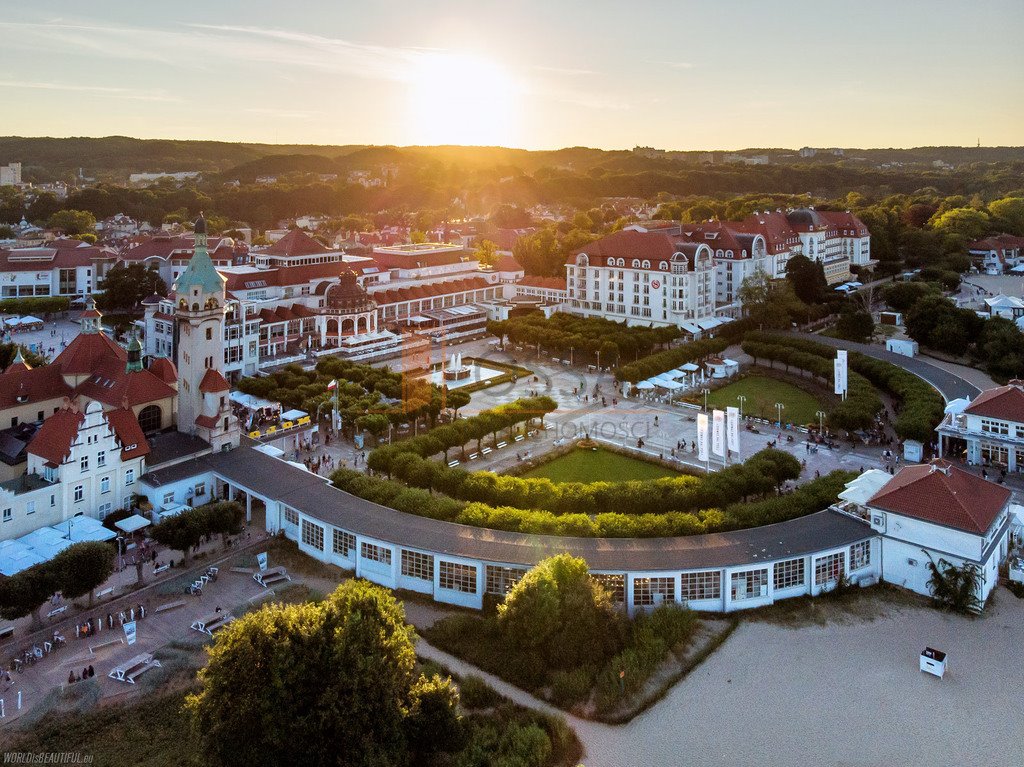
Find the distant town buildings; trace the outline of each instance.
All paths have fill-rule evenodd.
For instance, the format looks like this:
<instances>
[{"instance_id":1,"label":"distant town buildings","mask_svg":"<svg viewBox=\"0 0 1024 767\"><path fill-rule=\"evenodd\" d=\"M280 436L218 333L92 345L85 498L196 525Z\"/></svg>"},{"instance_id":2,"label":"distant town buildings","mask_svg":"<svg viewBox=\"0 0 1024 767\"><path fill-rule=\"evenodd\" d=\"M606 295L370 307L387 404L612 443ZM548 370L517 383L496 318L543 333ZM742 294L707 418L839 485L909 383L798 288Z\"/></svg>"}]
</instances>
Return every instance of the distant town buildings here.
<instances>
[{"instance_id":1,"label":"distant town buildings","mask_svg":"<svg viewBox=\"0 0 1024 767\"><path fill-rule=\"evenodd\" d=\"M11 162L4 166L0 166L0 186L9 186L22 184L22 164L19 162Z\"/></svg>"},{"instance_id":2,"label":"distant town buildings","mask_svg":"<svg viewBox=\"0 0 1024 767\"><path fill-rule=\"evenodd\" d=\"M129 175L129 184L133 186L147 186L165 179L168 179L178 183L199 178L202 174L197 171L185 171L181 172L134 173Z\"/></svg>"}]
</instances>

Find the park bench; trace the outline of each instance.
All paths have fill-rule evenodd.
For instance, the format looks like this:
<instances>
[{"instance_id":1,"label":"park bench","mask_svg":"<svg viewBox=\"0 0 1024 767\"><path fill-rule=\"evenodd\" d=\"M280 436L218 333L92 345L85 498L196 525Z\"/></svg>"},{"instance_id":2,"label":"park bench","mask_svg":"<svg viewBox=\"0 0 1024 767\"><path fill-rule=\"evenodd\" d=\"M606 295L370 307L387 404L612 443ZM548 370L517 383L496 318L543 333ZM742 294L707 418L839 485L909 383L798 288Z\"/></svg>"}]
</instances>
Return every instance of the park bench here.
<instances>
[{"instance_id":1,"label":"park bench","mask_svg":"<svg viewBox=\"0 0 1024 767\"><path fill-rule=\"evenodd\" d=\"M186 605L187 604L185 600L178 600L171 602L165 603L155 608L153 612L155 614L175 609Z\"/></svg>"},{"instance_id":2,"label":"park bench","mask_svg":"<svg viewBox=\"0 0 1024 767\"><path fill-rule=\"evenodd\" d=\"M163 572L169 569L170 565L167 563L154 568L153 573L155 575Z\"/></svg>"},{"instance_id":3,"label":"park bench","mask_svg":"<svg viewBox=\"0 0 1024 767\"><path fill-rule=\"evenodd\" d=\"M275 583L283 581L290 581L291 579L284 567L275 567L262 572L258 572L253 575L254 580L262 586L266 588Z\"/></svg>"},{"instance_id":4,"label":"park bench","mask_svg":"<svg viewBox=\"0 0 1024 767\"><path fill-rule=\"evenodd\" d=\"M497 449L500 449L506 447L508 443L505 441L500 441L496 446Z\"/></svg>"},{"instance_id":5,"label":"park bench","mask_svg":"<svg viewBox=\"0 0 1024 767\"><path fill-rule=\"evenodd\" d=\"M486 456L492 452L493 452L491 448L487 447L486 447L482 449L481 454Z\"/></svg>"},{"instance_id":6,"label":"park bench","mask_svg":"<svg viewBox=\"0 0 1024 767\"><path fill-rule=\"evenodd\" d=\"M524 436L520 434L514 437L514 441L516 442L520 442L524 440Z\"/></svg>"},{"instance_id":7,"label":"park bench","mask_svg":"<svg viewBox=\"0 0 1024 767\"><path fill-rule=\"evenodd\" d=\"M448 464L449 468L454 468L460 465L460 461L456 459L455 460L449 461Z\"/></svg>"},{"instance_id":8,"label":"park bench","mask_svg":"<svg viewBox=\"0 0 1024 767\"><path fill-rule=\"evenodd\" d=\"M228 613L222 612L218 612L203 618L197 619L191 624L191 628L201 633L205 633L212 636L214 632L222 628L234 619Z\"/></svg>"},{"instance_id":9,"label":"park bench","mask_svg":"<svg viewBox=\"0 0 1024 767\"><path fill-rule=\"evenodd\" d=\"M91 654L95 654L96 650L105 648L116 644L123 643L124 639L120 637L116 637L94 645L90 645L89 649Z\"/></svg>"},{"instance_id":10,"label":"park bench","mask_svg":"<svg viewBox=\"0 0 1024 767\"><path fill-rule=\"evenodd\" d=\"M113 587L109 587L105 589L96 593L96 597L99 598L109 595L113 593L114 589Z\"/></svg>"},{"instance_id":11,"label":"park bench","mask_svg":"<svg viewBox=\"0 0 1024 767\"><path fill-rule=\"evenodd\" d=\"M154 658L152 654L148 653L143 653L120 665L111 670L108 676L113 679L131 684L135 684L135 679L142 674L154 667L161 667L160 662Z\"/></svg>"},{"instance_id":12,"label":"park bench","mask_svg":"<svg viewBox=\"0 0 1024 767\"><path fill-rule=\"evenodd\" d=\"M474 452L469 455L469 460L475 460L479 457L479 453L475 452Z\"/></svg>"},{"instance_id":13,"label":"park bench","mask_svg":"<svg viewBox=\"0 0 1024 767\"><path fill-rule=\"evenodd\" d=\"M12 625L11 625L0 628L0 640L9 638L13 636L16 628Z\"/></svg>"},{"instance_id":14,"label":"park bench","mask_svg":"<svg viewBox=\"0 0 1024 767\"><path fill-rule=\"evenodd\" d=\"M49 611L47 614L47 618L52 618L66 611L68 605L61 605L61 606Z\"/></svg>"}]
</instances>

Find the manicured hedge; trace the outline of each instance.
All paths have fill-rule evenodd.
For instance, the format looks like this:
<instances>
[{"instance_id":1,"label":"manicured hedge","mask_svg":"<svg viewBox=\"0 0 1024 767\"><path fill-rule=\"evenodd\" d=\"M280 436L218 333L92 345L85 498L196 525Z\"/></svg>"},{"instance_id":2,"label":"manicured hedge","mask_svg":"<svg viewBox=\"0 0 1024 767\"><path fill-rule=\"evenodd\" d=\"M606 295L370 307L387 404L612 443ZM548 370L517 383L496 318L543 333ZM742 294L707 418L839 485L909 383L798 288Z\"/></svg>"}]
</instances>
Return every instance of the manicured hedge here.
<instances>
[{"instance_id":1,"label":"manicured hedge","mask_svg":"<svg viewBox=\"0 0 1024 767\"><path fill-rule=\"evenodd\" d=\"M828 419L840 428L850 429L849 423L859 422L874 403L869 401L865 385L883 390L896 400L898 413L894 428L900 438L918 440L927 443L934 439L934 431L943 417L944 401L941 395L929 384L910 372L894 364L855 352L849 352L849 391L847 399L839 408L838 421L834 421L836 411ZM744 350L755 358L776 359L811 372L830 384L832 377L832 360L835 356L835 348L808 340L763 333L751 333L744 340ZM879 402L872 415L881 409L881 402L872 391L871 395ZM856 404L850 407L851 400L856 400Z\"/></svg>"},{"instance_id":2,"label":"manicured hedge","mask_svg":"<svg viewBox=\"0 0 1024 767\"><path fill-rule=\"evenodd\" d=\"M619 367L615 374L617 379L634 383L668 371L687 363L703 359L720 353L730 345L729 341L723 338L712 338L695 341L641 358L634 362Z\"/></svg>"},{"instance_id":3,"label":"manicured hedge","mask_svg":"<svg viewBox=\"0 0 1024 767\"><path fill-rule=\"evenodd\" d=\"M407 487L398 481L365 475L353 470L341 469L332 474L333 484L342 490L403 512L485 528L534 534L616 538L684 536L754 527L804 516L824 508L834 500L852 474L838 471L804 484L792 492L751 503L739 502L728 505L723 510L712 508L697 511L631 514L616 512L606 512L591 516L580 513L557 514L544 510L526 510L508 506L494 507L480 502L466 503L447 496Z\"/></svg>"},{"instance_id":4,"label":"manicured hedge","mask_svg":"<svg viewBox=\"0 0 1024 767\"><path fill-rule=\"evenodd\" d=\"M371 470L389 474L393 473L393 466L400 456L411 455L425 458L464 445L471 440L479 440L533 418L542 418L557 408L557 403L547 395L522 399L482 412L475 416L458 420L435 428L425 434L373 449L367 460L367 465Z\"/></svg>"},{"instance_id":5,"label":"manicured hedge","mask_svg":"<svg viewBox=\"0 0 1024 767\"><path fill-rule=\"evenodd\" d=\"M720 507L751 497L759 497L772 492L785 481L798 478L801 470L800 462L790 454L766 448L743 463L730 466L720 471L698 477L689 475L645 481L578 483L555 483L545 478L525 478L482 471L472 473L408 453L396 457L390 464L390 475L414 487L435 490L463 501L484 503L494 507L511 506L522 509L545 510L560 515L575 513L593 515L608 509L615 509L625 514L654 514L669 511L684 511Z\"/></svg>"}]
</instances>

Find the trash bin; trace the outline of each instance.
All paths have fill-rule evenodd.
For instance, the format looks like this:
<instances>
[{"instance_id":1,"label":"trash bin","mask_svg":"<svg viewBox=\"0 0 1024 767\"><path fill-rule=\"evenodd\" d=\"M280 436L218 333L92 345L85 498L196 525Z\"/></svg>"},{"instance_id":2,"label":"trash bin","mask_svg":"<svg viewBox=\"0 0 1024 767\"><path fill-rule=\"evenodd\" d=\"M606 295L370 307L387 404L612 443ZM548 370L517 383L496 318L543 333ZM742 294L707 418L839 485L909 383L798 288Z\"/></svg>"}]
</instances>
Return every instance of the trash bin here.
<instances>
[{"instance_id":1,"label":"trash bin","mask_svg":"<svg viewBox=\"0 0 1024 767\"><path fill-rule=\"evenodd\" d=\"M946 668L946 653L927 646L920 656L920 670L934 675L940 678L943 678Z\"/></svg>"}]
</instances>

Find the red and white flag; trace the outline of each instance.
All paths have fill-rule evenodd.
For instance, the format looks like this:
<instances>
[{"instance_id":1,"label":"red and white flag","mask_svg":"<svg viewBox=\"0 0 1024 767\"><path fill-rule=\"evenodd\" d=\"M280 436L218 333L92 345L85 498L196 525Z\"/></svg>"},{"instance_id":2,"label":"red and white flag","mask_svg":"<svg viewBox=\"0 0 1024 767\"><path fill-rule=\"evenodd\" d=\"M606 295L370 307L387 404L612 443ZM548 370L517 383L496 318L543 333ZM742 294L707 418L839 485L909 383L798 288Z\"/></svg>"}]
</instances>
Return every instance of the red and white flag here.
<instances>
[{"instance_id":1,"label":"red and white flag","mask_svg":"<svg viewBox=\"0 0 1024 767\"><path fill-rule=\"evenodd\" d=\"M327 391L332 391L336 389L338 384L338 380L334 379L327 385Z\"/></svg>"}]
</instances>

